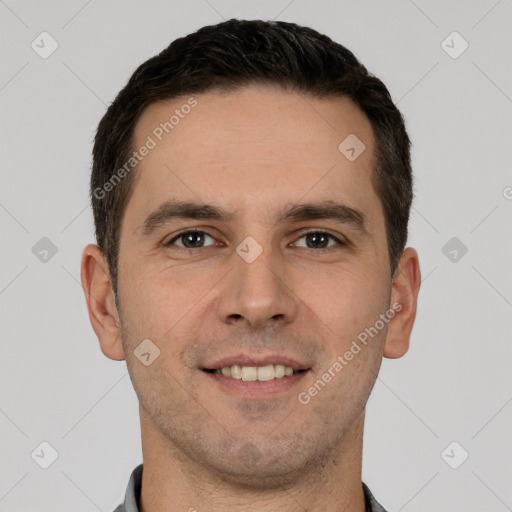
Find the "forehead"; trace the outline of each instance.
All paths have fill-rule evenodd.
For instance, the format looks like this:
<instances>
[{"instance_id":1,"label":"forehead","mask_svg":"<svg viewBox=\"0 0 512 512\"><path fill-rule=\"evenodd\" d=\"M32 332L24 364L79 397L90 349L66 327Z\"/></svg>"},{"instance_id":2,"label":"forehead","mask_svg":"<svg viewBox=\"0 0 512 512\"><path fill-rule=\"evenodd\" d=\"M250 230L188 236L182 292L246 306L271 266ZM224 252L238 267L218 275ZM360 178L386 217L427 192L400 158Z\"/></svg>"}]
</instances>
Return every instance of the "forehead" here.
<instances>
[{"instance_id":1,"label":"forehead","mask_svg":"<svg viewBox=\"0 0 512 512\"><path fill-rule=\"evenodd\" d=\"M233 92L209 92L151 104L141 116L134 130L133 149L152 146L139 163L130 208L139 210L141 215L147 214L169 196L230 205L231 209L264 216L272 205L276 208L303 198L309 200L325 199L340 200L365 210L369 217L379 214L380 206L370 181L374 140L371 124L365 115L348 97L316 98L308 95L265 86L248 86ZM354 160L347 158L347 146L365 150Z\"/></svg>"}]
</instances>

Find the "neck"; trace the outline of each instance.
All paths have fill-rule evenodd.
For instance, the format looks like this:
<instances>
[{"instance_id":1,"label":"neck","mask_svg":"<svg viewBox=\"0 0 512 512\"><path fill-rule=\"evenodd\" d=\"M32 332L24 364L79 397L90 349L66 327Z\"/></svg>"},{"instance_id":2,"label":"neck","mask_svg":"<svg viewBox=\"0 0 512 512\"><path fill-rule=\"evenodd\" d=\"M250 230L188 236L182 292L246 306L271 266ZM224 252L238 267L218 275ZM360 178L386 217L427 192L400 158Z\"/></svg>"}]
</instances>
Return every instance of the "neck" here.
<instances>
[{"instance_id":1,"label":"neck","mask_svg":"<svg viewBox=\"0 0 512 512\"><path fill-rule=\"evenodd\" d=\"M205 509L210 512L239 511L262 511L279 510L283 512L302 510L310 512L318 512L327 510L339 512L364 512L366 508L361 480L362 446L364 419L364 410L325 459L308 465L295 480L279 488L262 486L257 488L231 481L192 460L161 434L141 407L141 423L143 458L144 465L140 503L140 512L172 512L179 511L200 512Z\"/></svg>"}]
</instances>

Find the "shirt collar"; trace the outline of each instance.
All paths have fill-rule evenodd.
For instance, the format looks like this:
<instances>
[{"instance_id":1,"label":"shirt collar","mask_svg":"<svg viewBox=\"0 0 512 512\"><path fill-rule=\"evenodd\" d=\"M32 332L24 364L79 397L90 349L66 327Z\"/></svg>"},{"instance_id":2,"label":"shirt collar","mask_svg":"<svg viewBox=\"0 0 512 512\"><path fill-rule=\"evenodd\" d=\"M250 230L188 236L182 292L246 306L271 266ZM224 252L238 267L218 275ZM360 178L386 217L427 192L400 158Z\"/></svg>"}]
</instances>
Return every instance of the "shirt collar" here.
<instances>
[{"instance_id":1,"label":"shirt collar","mask_svg":"<svg viewBox=\"0 0 512 512\"><path fill-rule=\"evenodd\" d=\"M142 478L143 464L139 464L133 471L130 478L126 492L124 506L124 509L121 505L115 512L140 512L139 504L142 482ZM363 481L362 485L368 512L387 512L377 501L365 483Z\"/></svg>"},{"instance_id":2,"label":"shirt collar","mask_svg":"<svg viewBox=\"0 0 512 512\"><path fill-rule=\"evenodd\" d=\"M140 512L139 508L139 504L142 482L142 478L143 464L139 464L133 471L130 478L126 492L124 505L124 509L117 511L114 512Z\"/></svg>"}]
</instances>

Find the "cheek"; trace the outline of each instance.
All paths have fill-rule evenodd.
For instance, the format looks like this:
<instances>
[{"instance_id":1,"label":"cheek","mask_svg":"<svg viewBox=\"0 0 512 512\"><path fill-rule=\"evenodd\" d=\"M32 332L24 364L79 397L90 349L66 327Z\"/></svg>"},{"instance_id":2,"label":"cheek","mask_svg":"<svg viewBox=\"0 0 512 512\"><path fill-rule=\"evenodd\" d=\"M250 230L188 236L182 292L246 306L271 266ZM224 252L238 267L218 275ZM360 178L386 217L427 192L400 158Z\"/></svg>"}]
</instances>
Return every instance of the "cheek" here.
<instances>
[{"instance_id":1,"label":"cheek","mask_svg":"<svg viewBox=\"0 0 512 512\"><path fill-rule=\"evenodd\" d=\"M386 311L389 300L390 288L379 275L369 273L367 269L365 271L347 266L327 273L310 272L309 277L301 276L300 296L304 302L316 315L326 328L326 332L336 336L339 344L343 339L343 344L353 339L361 330L374 324L380 314Z\"/></svg>"},{"instance_id":2,"label":"cheek","mask_svg":"<svg viewBox=\"0 0 512 512\"><path fill-rule=\"evenodd\" d=\"M133 267L124 274L122 300L126 320L132 324L136 322L139 328L147 329L147 337L162 338L167 334L188 315L193 313L194 305L198 305L216 281L203 272L200 279L197 274L185 269L164 267L160 269L148 268L141 264L137 268Z\"/></svg>"}]
</instances>

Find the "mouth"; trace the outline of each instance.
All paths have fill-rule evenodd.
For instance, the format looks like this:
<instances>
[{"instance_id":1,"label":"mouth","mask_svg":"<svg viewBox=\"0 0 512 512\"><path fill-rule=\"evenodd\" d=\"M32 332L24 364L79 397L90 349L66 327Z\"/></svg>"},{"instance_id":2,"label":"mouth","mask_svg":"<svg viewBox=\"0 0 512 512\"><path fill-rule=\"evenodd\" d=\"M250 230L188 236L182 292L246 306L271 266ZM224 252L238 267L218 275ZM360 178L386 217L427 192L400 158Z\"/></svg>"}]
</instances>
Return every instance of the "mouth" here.
<instances>
[{"instance_id":1,"label":"mouth","mask_svg":"<svg viewBox=\"0 0 512 512\"><path fill-rule=\"evenodd\" d=\"M217 375L221 375L227 378L239 380L246 382L255 382L253 381L265 382L277 379L281 379L302 373L308 371L308 369L295 369L290 366L287 366L283 364L272 364L261 366L243 366L235 364L230 366L223 366L222 368L202 369L205 371Z\"/></svg>"},{"instance_id":2,"label":"mouth","mask_svg":"<svg viewBox=\"0 0 512 512\"><path fill-rule=\"evenodd\" d=\"M240 358L233 364L233 359L222 361L201 369L205 375L219 386L221 390L239 398L248 399L265 399L280 395L294 387L309 373L311 369L292 360L276 360L272 363L269 359L259 362L245 358Z\"/></svg>"}]
</instances>

